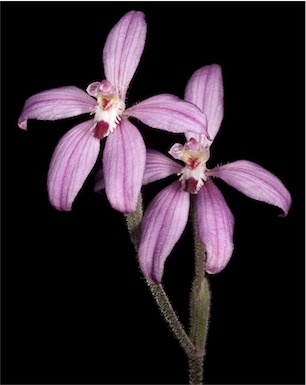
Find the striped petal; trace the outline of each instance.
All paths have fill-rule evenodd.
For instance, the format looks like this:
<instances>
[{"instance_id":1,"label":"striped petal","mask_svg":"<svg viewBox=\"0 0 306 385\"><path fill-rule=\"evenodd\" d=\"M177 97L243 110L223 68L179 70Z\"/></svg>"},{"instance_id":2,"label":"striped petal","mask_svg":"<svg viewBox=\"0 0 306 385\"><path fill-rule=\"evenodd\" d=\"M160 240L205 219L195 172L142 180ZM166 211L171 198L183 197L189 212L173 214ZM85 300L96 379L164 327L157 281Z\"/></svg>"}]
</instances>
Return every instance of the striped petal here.
<instances>
[{"instance_id":1,"label":"striped petal","mask_svg":"<svg viewBox=\"0 0 306 385\"><path fill-rule=\"evenodd\" d=\"M147 125L151 127L175 133L183 133L189 131L206 135L207 133L207 120L205 115L193 104L185 101L171 94L161 94L149 98L125 110L126 115L135 117Z\"/></svg>"},{"instance_id":2,"label":"striped petal","mask_svg":"<svg viewBox=\"0 0 306 385\"><path fill-rule=\"evenodd\" d=\"M179 173L182 167L171 159L163 154L157 151L153 150L148 150L146 157L146 164L144 176L143 181L143 186L150 183L167 177L173 174Z\"/></svg>"},{"instance_id":3,"label":"striped petal","mask_svg":"<svg viewBox=\"0 0 306 385\"><path fill-rule=\"evenodd\" d=\"M241 192L247 196L253 199L267 203L280 208L283 212L282 217L287 215L291 205L291 195L280 179L279 179L273 174L255 163L244 160L239 160L219 167L212 170L210 170L210 174L218 177L225 181L228 184Z\"/></svg>"},{"instance_id":4,"label":"striped petal","mask_svg":"<svg viewBox=\"0 0 306 385\"><path fill-rule=\"evenodd\" d=\"M23 110L18 120L19 127L23 129L27 129L27 119L50 120L57 120L77 116L86 113L93 113L97 103L96 100L89 96L85 91L73 86L67 86L53 89L41 92L32 96L26 100Z\"/></svg>"},{"instance_id":5,"label":"striped petal","mask_svg":"<svg viewBox=\"0 0 306 385\"><path fill-rule=\"evenodd\" d=\"M144 215L141 228L141 238L138 253L140 267L146 279L157 284L161 282L162 278L166 259L181 236L186 226L188 218L190 203L190 198L189 194L183 191L179 182L176 181L164 189L151 201Z\"/></svg>"},{"instance_id":6,"label":"striped petal","mask_svg":"<svg viewBox=\"0 0 306 385\"><path fill-rule=\"evenodd\" d=\"M50 165L48 176L48 191L51 204L58 210L70 211L74 200L89 174L94 166L100 150L100 141L95 138L92 134L91 129L95 122L91 120L82 123L76 126L65 134L59 142L54 152Z\"/></svg>"},{"instance_id":7,"label":"striped petal","mask_svg":"<svg viewBox=\"0 0 306 385\"><path fill-rule=\"evenodd\" d=\"M106 41L103 52L103 58L105 77L111 84L115 86L121 99L125 99L126 92L133 76L137 68L144 48L146 36L146 24L143 12L131 11L124 15L112 29L109 34Z\"/></svg>"},{"instance_id":8,"label":"striped petal","mask_svg":"<svg viewBox=\"0 0 306 385\"><path fill-rule=\"evenodd\" d=\"M146 150L143 138L137 128L130 122L126 119L122 119L114 132L107 137L103 155L104 184L107 197L112 207L120 212L129 213L136 211L138 199L140 192L145 168L146 156Z\"/></svg>"},{"instance_id":9,"label":"striped petal","mask_svg":"<svg viewBox=\"0 0 306 385\"><path fill-rule=\"evenodd\" d=\"M206 252L206 271L211 274L217 273L224 269L231 257L234 248L233 243L234 219L232 214L222 194L215 184L209 179L208 179L197 195L196 200L197 218L199 237L205 246Z\"/></svg>"},{"instance_id":10,"label":"striped petal","mask_svg":"<svg viewBox=\"0 0 306 385\"><path fill-rule=\"evenodd\" d=\"M209 137L213 140L218 132L224 115L224 104L223 99L224 95L222 74L220 65L212 64L201 68L194 72L187 84L185 91L185 100L186 100L195 104L205 113L207 117ZM200 138L194 137L204 146L210 143L204 136ZM195 136L191 134L186 134L187 140Z\"/></svg>"}]
</instances>

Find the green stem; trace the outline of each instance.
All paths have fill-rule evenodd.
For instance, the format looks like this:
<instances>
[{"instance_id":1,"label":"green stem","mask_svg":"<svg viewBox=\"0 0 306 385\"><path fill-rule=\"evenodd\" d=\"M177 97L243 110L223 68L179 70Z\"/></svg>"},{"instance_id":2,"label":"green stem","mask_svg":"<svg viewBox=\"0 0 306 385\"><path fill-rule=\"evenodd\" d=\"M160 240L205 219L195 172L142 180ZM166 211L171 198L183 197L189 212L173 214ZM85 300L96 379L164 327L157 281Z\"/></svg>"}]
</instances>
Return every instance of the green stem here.
<instances>
[{"instance_id":1,"label":"green stem","mask_svg":"<svg viewBox=\"0 0 306 385\"><path fill-rule=\"evenodd\" d=\"M154 298L160 310L172 331L189 358L195 354L195 348L190 339L186 333L173 308L162 286L163 285L156 285L152 284L147 281L147 283Z\"/></svg>"},{"instance_id":2,"label":"green stem","mask_svg":"<svg viewBox=\"0 0 306 385\"><path fill-rule=\"evenodd\" d=\"M195 385L202 384L203 378L203 356L197 357L198 356L194 356L189 358L189 384L191 385Z\"/></svg>"},{"instance_id":3,"label":"green stem","mask_svg":"<svg viewBox=\"0 0 306 385\"><path fill-rule=\"evenodd\" d=\"M205 346L207 337L210 306L210 294L209 285L205 275L205 250L203 244L199 238L198 233L196 211L194 199L192 199L192 212L191 210L194 238L195 264L195 270L190 297L190 337L196 352L194 356L189 358L189 378L190 384L202 384L203 378L204 357L205 353Z\"/></svg>"},{"instance_id":4,"label":"green stem","mask_svg":"<svg viewBox=\"0 0 306 385\"><path fill-rule=\"evenodd\" d=\"M174 310L164 290L162 285L156 285L146 281L153 296L158 306L158 307L172 331L189 358L195 354L195 348L190 339L185 331ZM139 246L140 240L140 227L142 219L143 214L142 201L142 196L140 195L136 212L129 214L124 214L126 219L127 227L129 231L130 235L136 251L137 252Z\"/></svg>"},{"instance_id":5,"label":"green stem","mask_svg":"<svg viewBox=\"0 0 306 385\"><path fill-rule=\"evenodd\" d=\"M128 214L124 214L126 221L127 226L131 239L137 253L140 241L140 228L143 215L143 209L142 196L140 193L139 197L136 211L133 213Z\"/></svg>"}]
</instances>

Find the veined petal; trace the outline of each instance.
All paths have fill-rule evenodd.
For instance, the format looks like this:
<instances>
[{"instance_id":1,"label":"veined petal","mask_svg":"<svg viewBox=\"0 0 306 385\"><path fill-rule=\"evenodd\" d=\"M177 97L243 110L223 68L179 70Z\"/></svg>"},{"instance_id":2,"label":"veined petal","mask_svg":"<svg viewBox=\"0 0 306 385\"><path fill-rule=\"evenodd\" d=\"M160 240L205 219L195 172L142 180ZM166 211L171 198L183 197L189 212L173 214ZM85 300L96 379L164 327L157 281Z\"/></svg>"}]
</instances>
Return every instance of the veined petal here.
<instances>
[{"instance_id":1,"label":"veined petal","mask_svg":"<svg viewBox=\"0 0 306 385\"><path fill-rule=\"evenodd\" d=\"M115 131L107 137L103 155L103 163L105 190L108 199L112 207L120 212L129 213L136 211L138 199L140 193L145 166L146 158L146 150L144 141L139 131L131 122L124 118L117 127Z\"/></svg>"},{"instance_id":2,"label":"veined petal","mask_svg":"<svg viewBox=\"0 0 306 385\"><path fill-rule=\"evenodd\" d=\"M61 87L44 91L34 95L27 99L23 108L23 110L18 120L19 127L23 129L27 129L27 119L50 120L57 120L77 116L86 113L93 113L97 103L95 99L91 97L84 91L74 86L68 86L66 87Z\"/></svg>"},{"instance_id":3,"label":"veined petal","mask_svg":"<svg viewBox=\"0 0 306 385\"><path fill-rule=\"evenodd\" d=\"M201 68L194 72L187 84L185 91L185 100L195 104L205 113L207 117L209 137L213 140L218 132L224 115L224 104L223 100L224 94L222 74L220 65L212 64ZM200 142L204 147L207 142L204 136ZM193 135L188 133L186 137L188 141ZM194 138L198 140L200 138Z\"/></svg>"},{"instance_id":4,"label":"veined petal","mask_svg":"<svg viewBox=\"0 0 306 385\"><path fill-rule=\"evenodd\" d=\"M190 203L190 198L189 194L182 190L179 182L175 181L160 192L150 203L145 212L142 223L141 230L141 238L138 253L140 267L146 279L155 283L160 283L163 275L164 266L166 259L181 236L186 226L188 218Z\"/></svg>"},{"instance_id":5,"label":"veined petal","mask_svg":"<svg viewBox=\"0 0 306 385\"><path fill-rule=\"evenodd\" d=\"M124 15L112 29L109 34L106 41L103 52L103 59L105 76L108 81L115 86L120 97L124 100L129 85L138 65L144 48L147 28L143 12L131 11Z\"/></svg>"},{"instance_id":6,"label":"veined petal","mask_svg":"<svg viewBox=\"0 0 306 385\"><path fill-rule=\"evenodd\" d=\"M146 164L144 176L143 181L143 185L165 178L173 174L178 174L183 167L176 162L171 159L163 154L157 151L153 150L148 150L146 157Z\"/></svg>"},{"instance_id":7,"label":"veined petal","mask_svg":"<svg viewBox=\"0 0 306 385\"><path fill-rule=\"evenodd\" d=\"M207 133L207 120L205 114L193 104L185 101L171 94L161 94L149 98L125 110L125 114L129 116L133 116L149 126L155 128L175 133L183 133L189 131L206 135Z\"/></svg>"},{"instance_id":8,"label":"veined petal","mask_svg":"<svg viewBox=\"0 0 306 385\"><path fill-rule=\"evenodd\" d=\"M206 251L206 266L205 268L208 273L213 274L220 272L226 266L232 255L233 249L233 240L234 220L233 215L220 191L212 181L208 179L200 190L196 197L197 220L199 236L205 247Z\"/></svg>"},{"instance_id":9,"label":"veined petal","mask_svg":"<svg viewBox=\"0 0 306 385\"><path fill-rule=\"evenodd\" d=\"M210 174L218 177L225 181L228 184L241 192L250 198L276 206L283 210L284 214L279 216L287 216L291 203L291 195L280 179L279 179L273 174L262 167L252 162L245 160L239 160L219 167L212 170L210 170Z\"/></svg>"},{"instance_id":10,"label":"veined petal","mask_svg":"<svg viewBox=\"0 0 306 385\"><path fill-rule=\"evenodd\" d=\"M94 166L100 150L100 141L93 137L91 130L94 124L94 120L89 120L76 126L65 134L59 142L55 150L50 164L48 176L48 191L51 204L58 210L70 211L74 200L89 174Z\"/></svg>"}]
</instances>

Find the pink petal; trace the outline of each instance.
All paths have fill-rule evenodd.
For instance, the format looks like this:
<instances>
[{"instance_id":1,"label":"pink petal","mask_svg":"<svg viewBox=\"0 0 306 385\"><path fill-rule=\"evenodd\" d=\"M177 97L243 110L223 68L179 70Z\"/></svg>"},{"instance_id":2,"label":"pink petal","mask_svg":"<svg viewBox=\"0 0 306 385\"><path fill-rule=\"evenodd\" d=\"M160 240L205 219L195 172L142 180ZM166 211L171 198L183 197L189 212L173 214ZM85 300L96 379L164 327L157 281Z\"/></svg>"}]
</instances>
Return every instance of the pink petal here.
<instances>
[{"instance_id":1,"label":"pink petal","mask_svg":"<svg viewBox=\"0 0 306 385\"><path fill-rule=\"evenodd\" d=\"M209 149L212 143L212 140L209 140L206 136L202 134L198 134L190 132L187 132L185 133L186 141L189 141L190 139L194 139L204 147L208 149L207 150L209 153Z\"/></svg>"},{"instance_id":2,"label":"pink petal","mask_svg":"<svg viewBox=\"0 0 306 385\"><path fill-rule=\"evenodd\" d=\"M100 141L93 137L91 130L94 124L93 119L82 123L76 126L65 134L59 142L54 152L50 165L48 176L48 186L49 198L52 205L59 210L70 211L74 200L89 174L94 166L100 150Z\"/></svg>"},{"instance_id":3,"label":"pink petal","mask_svg":"<svg viewBox=\"0 0 306 385\"><path fill-rule=\"evenodd\" d=\"M155 283L160 283L163 275L164 266L166 259L181 236L186 226L188 218L190 203L189 194L183 191L179 182L175 181L160 192L150 203L144 214L141 230L141 239L138 254L140 267L146 279Z\"/></svg>"},{"instance_id":4,"label":"pink petal","mask_svg":"<svg viewBox=\"0 0 306 385\"><path fill-rule=\"evenodd\" d=\"M186 151L186 150L185 146L179 143L175 143L169 150L168 153L175 159L179 160L184 161L184 155Z\"/></svg>"},{"instance_id":5,"label":"pink petal","mask_svg":"<svg viewBox=\"0 0 306 385\"><path fill-rule=\"evenodd\" d=\"M103 163L105 190L109 201L112 207L120 212L129 213L136 211L138 199L140 193L145 166L146 158L146 150L143 138L137 128L130 122L126 119L122 119L114 132L107 137L103 155Z\"/></svg>"},{"instance_id":6,"label":"pink petal","mask_svg":"<svg viewBox=\"0 0 306 385\"><path fill-rule=\"evenodd\" d=\"M197 219L199 236L205 247L206 251L206 271L211 274L219 273L226 266L232 255L233 249L233 241L234 219L232 214L223 196L220 191L212 181L208 179L197 195L196 199Z\"/></svg>"},{"instance_id":7,"label":"pink petal","mask_svg":"<svg viewBox=\"0 0 306 385\"><path fill-rule=\"evenodd\" d=\"M179 164L175 162L171 159L163 154L157 151L153 150L148 150L146 157L146 164L144 176L143 181L143 185L165 178L173 174L179 173L182 168Z\"/></svg>"},{"instance_id":8,"label":"pink petal","mask_svg":"<svg viewBox=\"0 0 306 385\"><path fill-rule=\"evenodd\" d=\"M125 114L136 118L151 127L175 133L181 133L189 131L207 135L207 120L205 115L193 104L185 101L173 95L167 94L161 94L149 98L125 110Z\"/></svg>"},{"instance_id":9,"label":"pink petal","mask_svg":"<svg viewBox=\"0 0 306 385\"><path fill-rule=\"evenodd\" d=\"M146 24L143 12L131 11L124 15L112 29L109 34L106 41L103 52L103 56L104 70L106 78L112 85L116 87L117 91L122 99L125 99L126 92L139 63L145 45L146 33Z\"/></svg>"},{"instance_id":10,"label":"pink petal","mask_svg":"<svg viewBox=\"0 0 306 385\"><path fill-rule=\"evenodd\" d=\"M291 203L291 195L282 182L273 174L262 167L252 162L244 160L240 160L221 166L221 167L210 170L210 174L218 177L225 181L228 184L249 197L278 207L283 210L284 214L280 216L287 216Z\"/></svg>"},{"instance_id":11,"label":"pink petal","mask_svg":"<svg viewBox=\"0 0 306 385\"><path fill-rule=\"evenodd\" d=\"M201 68L194 72L187 84L185 91L185 100L186 100L195 104L206 114L208 123L208 131L209 137L213 140L218 132L223 118L224 113L223 94L224 96L222 74L220 65L212 64ZM194 137L204 146L207 144L206 137L199 141L197 137ZM186 135L187 140L194 136L191 133Z\"/></svg>"},{"instance_id":12,"label":"pink petal","mask_svg":"<svg viewBox=\"0 0 306 385\"><path fill-rule=\"evenodd\" d=\"M84 91L74 86L67 86L44 91L41 92L32 96L26 100L23 110L18 120L18 124L20 128L25 129L27 128L27 119L50 120L57 120L72 117L86 113L93 113L96 105L96 100L91 97Z\"/></svg>"}]
</instances>

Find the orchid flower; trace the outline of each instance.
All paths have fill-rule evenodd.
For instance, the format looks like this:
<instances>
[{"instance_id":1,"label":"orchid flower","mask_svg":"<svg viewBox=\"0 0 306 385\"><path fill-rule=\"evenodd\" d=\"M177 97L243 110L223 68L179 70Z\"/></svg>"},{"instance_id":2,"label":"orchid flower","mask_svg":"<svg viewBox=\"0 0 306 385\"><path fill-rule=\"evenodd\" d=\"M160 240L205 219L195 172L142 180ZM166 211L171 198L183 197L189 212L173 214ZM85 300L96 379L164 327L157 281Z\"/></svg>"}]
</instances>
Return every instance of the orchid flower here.
<instances>
[{"instance_id":1,"label":"orchid flower","mask_svg":"<svg viewBox=\"0 0 306 385\"><path fill-rule=\"evenodd\" d=\"M156 151L148 150L143 185L166 177L172 174L177 174L179 178L156 195L146 209L141 228L141 239L138 254L141 270L146 278L155 283L161 283L166 259L181 236L187 224L190 206L190 193L195 196L196 219L198 235L206 250L206 273L214 274L219 272L226 266L230 259L234 248L233 243L234 217L222 194L213 181L211 177L219 177L228 184L249 197L279 207L283 212L282 216L286 216L291 205L291 198L290 194L284 185L276 176L255 163L245 160L239 160L211 169L207 168L206 163L210 156L210 147L220 127L223 117L223 83L220 65L213 64L201 68L194 73L188 82L185 91L185 99L197 105L207 116L210 141L203 135L185 134L187 141L184 145L176 143L172 146L169 153L173 158L183 162L184 166Z\"/></svg>"},{"instance_id":2,"label":"orchid flower","mask_svg":"<svg viewBox=\"0 0 306 385\"><path fill-rule=\"evenodd\" d=\"M91 119L77 125L65 134L59 142L52 157L48 174L48 191L51 204L58 210L71 210L73 202L96 163L100 150L101 139L106 138L102 160L103 164L103 179L108 200L114 209L126 213L135 211L144 173L146 158L146 148L141 134L128 118L133 117L152 127L176 133L186 132L190 126L197 133L207 134L206 127L207 123L205 115L194 105L169 94L162 94L151 97L129 108L124 105L128 88L138 66L144 48L146 36L146 24L143 12L131 11L124 15L109 33L103 51L104 72L106 79L89 84L85 91L74 86L67 86L44 91L32 96L26 101L18 123L20 128L27 129L27 119L54 120L68 118L87 113L92 115Z\"/></svg>"}]
</instances>

